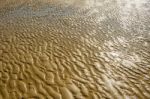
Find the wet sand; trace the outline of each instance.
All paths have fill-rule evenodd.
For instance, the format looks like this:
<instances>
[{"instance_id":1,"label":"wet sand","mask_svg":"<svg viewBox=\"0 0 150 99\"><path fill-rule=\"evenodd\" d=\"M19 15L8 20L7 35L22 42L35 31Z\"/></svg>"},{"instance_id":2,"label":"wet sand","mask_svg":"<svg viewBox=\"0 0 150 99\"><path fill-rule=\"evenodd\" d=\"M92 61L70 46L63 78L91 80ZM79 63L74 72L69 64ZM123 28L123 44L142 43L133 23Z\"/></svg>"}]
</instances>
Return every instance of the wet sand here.
<instances>
[{"instance_id":1,"label":"wet sand","mask_svg":"<svg viewBox=\"0 0 150 99\"><path fill-rule=\"evenodd\" d=\"M0 99L150 99L150 16L150 0L21 0L1 0L0 3Z\"/></svg>"}]
</instances>

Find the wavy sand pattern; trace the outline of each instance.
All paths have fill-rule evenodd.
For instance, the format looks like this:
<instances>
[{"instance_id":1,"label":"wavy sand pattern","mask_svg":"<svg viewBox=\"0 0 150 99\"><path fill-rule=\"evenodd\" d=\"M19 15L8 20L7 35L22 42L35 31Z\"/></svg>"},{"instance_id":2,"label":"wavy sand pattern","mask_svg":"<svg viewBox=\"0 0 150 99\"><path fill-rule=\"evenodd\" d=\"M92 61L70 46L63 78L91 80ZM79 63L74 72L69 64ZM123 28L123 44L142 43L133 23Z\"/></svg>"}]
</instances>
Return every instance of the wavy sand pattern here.
<instances>
[{"instance_id":1,"label":"wavy sand pattern","mask_svg":"<svg viewBox=\"0 0 150 99\"><path fill-rule=\"evenodd\" d=\"M150 0L21 0L1 0L0 3L0 99L150 99L150 16Z\"/></svg>"}]
</instances>

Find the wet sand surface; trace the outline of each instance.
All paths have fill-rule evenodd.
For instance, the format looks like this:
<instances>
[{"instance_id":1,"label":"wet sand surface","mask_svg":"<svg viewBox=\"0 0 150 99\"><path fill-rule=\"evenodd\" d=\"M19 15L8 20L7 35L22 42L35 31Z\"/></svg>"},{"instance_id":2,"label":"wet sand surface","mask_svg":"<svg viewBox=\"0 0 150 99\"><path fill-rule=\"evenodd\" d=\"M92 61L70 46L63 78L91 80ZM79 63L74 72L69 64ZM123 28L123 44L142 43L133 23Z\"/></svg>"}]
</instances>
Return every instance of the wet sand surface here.
<instances>
[{"instance_id":1,"label":"wet sand surface","mask_svg":"<svg viewBox=\"0 0 150 99\"><path fill-rule=\"evenodd\" d=\"M150 0L21 0L0 0L0 99L150 99Z\"/></svg>"}]
</instances>

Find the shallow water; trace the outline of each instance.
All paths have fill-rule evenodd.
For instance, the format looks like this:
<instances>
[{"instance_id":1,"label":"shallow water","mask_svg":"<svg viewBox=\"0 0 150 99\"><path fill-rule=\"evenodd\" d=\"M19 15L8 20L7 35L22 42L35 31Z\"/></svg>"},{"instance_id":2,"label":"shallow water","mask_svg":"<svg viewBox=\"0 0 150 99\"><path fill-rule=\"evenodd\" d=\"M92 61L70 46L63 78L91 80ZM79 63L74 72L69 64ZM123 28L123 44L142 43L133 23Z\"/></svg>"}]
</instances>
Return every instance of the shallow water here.
<instances>
[{"instance_id":1,"label":"shallow water","mask_svg":"<svg viewBox=\"0 0 150 99\"><path fill-rule=\"evenodd\" d=\"M40 99L150 99L150 16L149 0L81 0L26 0L22 1L18 0L7 1L1 0L0 3L0 99L19 99L23 98L27 99L31 98Z\"/></svg>"}]
</instances>

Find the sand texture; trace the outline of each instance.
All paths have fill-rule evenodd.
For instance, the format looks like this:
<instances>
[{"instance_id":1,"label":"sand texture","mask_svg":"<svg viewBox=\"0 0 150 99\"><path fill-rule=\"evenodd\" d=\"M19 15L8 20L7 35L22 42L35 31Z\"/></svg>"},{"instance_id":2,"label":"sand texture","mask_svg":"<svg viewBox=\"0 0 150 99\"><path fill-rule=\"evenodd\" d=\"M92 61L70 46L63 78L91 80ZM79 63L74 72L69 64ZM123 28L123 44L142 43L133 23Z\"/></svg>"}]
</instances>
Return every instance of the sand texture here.
<instances>
[{"instance_id":1,"label":"sand texture","mask_svg":"<svg viewBox=\"0 0 150 99\"><path fill-rule=\"evenodd\" d=\"M150 99L150 0L0 0L0 99Z\"/></svg>"}]
</instances>

